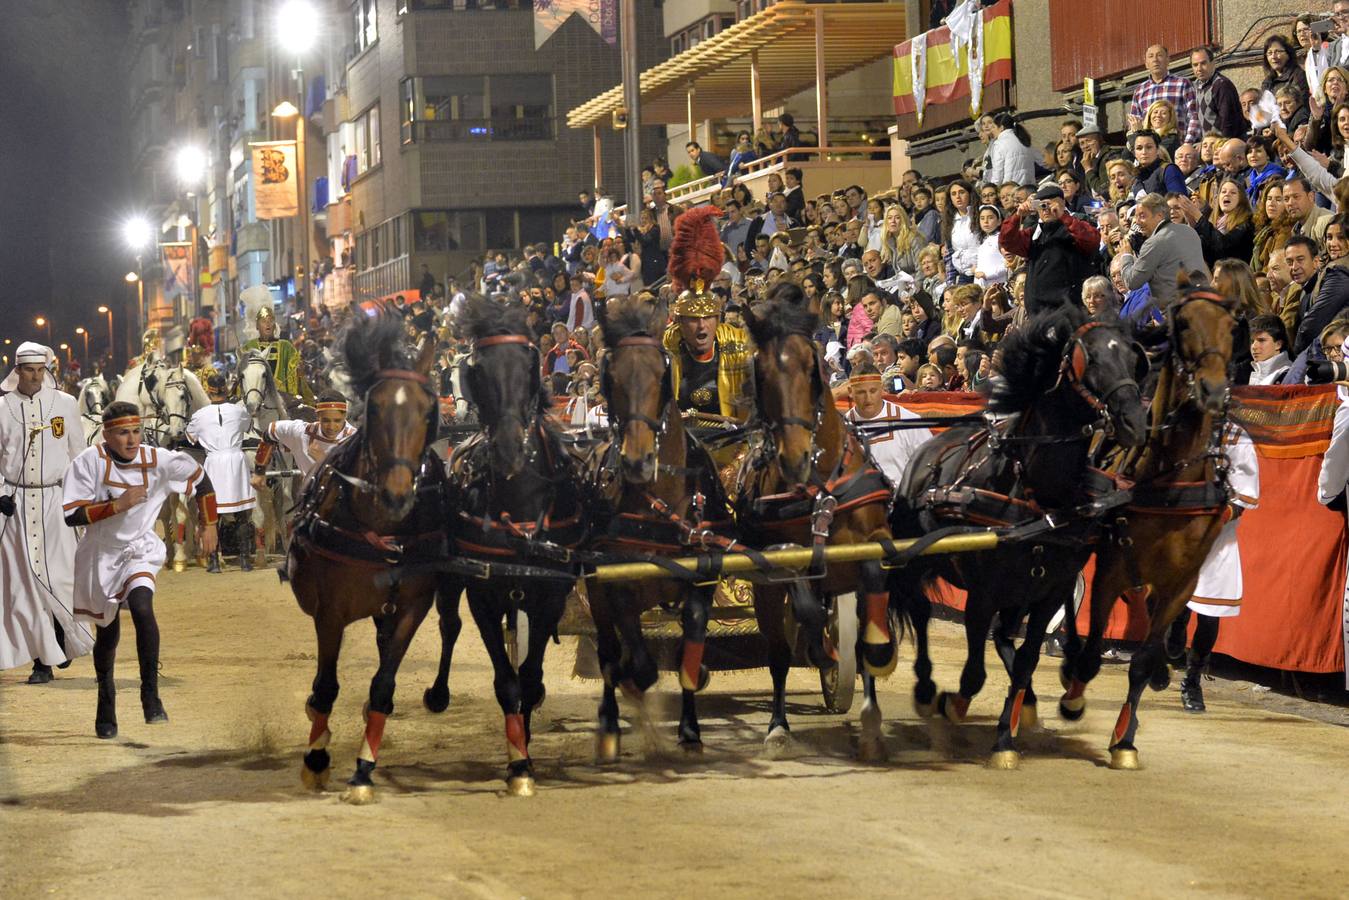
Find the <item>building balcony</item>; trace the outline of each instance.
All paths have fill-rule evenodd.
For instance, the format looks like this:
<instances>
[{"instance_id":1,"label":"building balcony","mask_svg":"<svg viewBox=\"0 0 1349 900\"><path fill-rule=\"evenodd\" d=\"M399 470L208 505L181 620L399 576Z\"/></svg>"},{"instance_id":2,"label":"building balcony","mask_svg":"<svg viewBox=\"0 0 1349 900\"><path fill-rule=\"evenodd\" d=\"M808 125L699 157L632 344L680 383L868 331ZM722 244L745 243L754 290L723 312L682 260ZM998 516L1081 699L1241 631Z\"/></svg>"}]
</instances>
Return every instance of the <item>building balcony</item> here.
<instances>
[{"instance_id":1,"label":"building balcony","mask_svg":"<svg viewBox=\"0 0 1349 900\"><path fill-rule=\"evenodd\" d=\"M556 138L555 119L550 117L524 118L497 117L485 119L422 120L402 123L402 140L403 144L426 142L536 141L552 141Z\"/></svg>"}]
</instances>

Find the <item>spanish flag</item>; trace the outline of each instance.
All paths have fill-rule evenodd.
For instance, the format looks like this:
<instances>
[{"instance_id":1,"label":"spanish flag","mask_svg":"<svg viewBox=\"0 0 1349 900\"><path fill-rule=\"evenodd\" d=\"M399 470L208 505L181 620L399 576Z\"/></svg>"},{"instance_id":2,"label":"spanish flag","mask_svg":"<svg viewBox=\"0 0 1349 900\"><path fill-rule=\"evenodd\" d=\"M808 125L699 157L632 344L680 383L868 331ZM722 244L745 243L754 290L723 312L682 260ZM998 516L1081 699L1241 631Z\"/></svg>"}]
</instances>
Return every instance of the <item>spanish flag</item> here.
<instances>
[{"instance_id":1,"label":"spanish flag","mask_svg":"<svg viewBox=\"0 0 1349 900\"><path fill-rule=\"evenodd\" d=\"M944 104L970 96L967 52L953 52L950 27L942 26L896 46L893 83L894 108L897 115L917 113L921 122L922 112L918 105ZM1012 52L1013 38L1010 0L1001 1L982 10L982 35L983 85L1013 78ZM926 51L914 66L913 49L915 43ZM915 96L914 85L916 72L921 78L925 88Z\"/></svg>"}]
</instances>

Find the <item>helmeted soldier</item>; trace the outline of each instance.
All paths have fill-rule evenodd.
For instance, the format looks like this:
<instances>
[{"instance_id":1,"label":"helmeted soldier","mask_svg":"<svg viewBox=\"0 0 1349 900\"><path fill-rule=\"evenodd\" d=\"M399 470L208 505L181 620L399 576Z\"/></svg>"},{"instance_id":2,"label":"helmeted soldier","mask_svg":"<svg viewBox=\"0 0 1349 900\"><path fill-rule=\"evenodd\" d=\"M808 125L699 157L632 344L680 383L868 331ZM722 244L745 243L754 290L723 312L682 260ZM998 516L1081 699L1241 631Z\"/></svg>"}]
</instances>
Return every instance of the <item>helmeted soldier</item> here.
<instances>
[{"instance_id":1,"label":"helmeted soldier","mask_svg":"<svg viewBox=\"0 0 1349 900\"><path fill-rule=\"evenodd\" d=\"M751 351L747 335L743 330L721 322L722 300L709 289L724 260L724 252L712 218L720 211L711 205L687 212L677 220L675 236L670 249L669 276L677 295L672 311L676 319L663 336L663 343L671 357L673 390L681 412L697 412L744 420L750 410L741 393L750 370Z\"/></svg>"},{"instance_id":2,"label":"helmeted soldier","mask_svg":"<svg viewBox=\"0 0 1349 900\"><path fill-rule=\"evenodd\" d=\"M308 403L313 403L313 395L300 370L301 355L293 343L277 336L277 322L270 304L264 304L259 308L255 318L258 335L243 346L242 351L257 350L263 354L272 370L278 389L283 393L303 398Z\"/></svg>"}]
</instances>

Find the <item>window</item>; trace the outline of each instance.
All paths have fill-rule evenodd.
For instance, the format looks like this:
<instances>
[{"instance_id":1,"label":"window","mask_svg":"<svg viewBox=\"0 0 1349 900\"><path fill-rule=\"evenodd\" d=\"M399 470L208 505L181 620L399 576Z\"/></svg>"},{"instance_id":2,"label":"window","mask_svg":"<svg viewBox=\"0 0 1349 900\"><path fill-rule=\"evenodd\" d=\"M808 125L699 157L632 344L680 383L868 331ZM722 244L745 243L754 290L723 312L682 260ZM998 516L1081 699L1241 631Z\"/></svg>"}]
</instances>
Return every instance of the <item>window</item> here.
<instances>
[{"instance_id":1,"label":"window","mask_svg":"<svg viewBox=\"0 0 1349 900\"><path fill-rule=\"evenodd\" d=\"M551 140L554 136L552 75L441 76L406 79L402 85L402 113L401 134L404 144L422 141L527 140Z\"/></svg>"},{"instance_id":2,"label":"window","mask_svg":"<svg viewBox=\"0 0 1349 900\"><path fill-rule=\"evenodd\" d=\"M399 15L409 11L432 10L473 11L481 10L490 11L496 10L533 9L533 0L398 0Z\"/></svg>"},{"instance_id":3,"label":"window","mask_svg":"<svg viewBox=\"0 0 1349 900\"><path fill-rule=\"evenodd\" d=\"M724 14L714 14L705 17L676 33L670 36L671 55L676 55L684 51L695 47L702 41L712 37L734 24L734 18Z\"/></svg>"},{"instance_id":4,"label":"window","mask_svg":"<svg viewBox=\"0 0 1349 900\"><path fill-rule=\"evenodd\" d=\"M370 169L379 165L382 160L379 131L379 107L378 103L361 115L352 123L354 135L354 155L356 159L356 173L358 177Z\"/></svg>"},{"instance_id":5,"label":"window","mask_svg":"<svg viewBox=\"0 0 1349 900\"><path fill-rule=\"evenodd\" d=\"M363 52L376 42L378 35L377 31L376 10L377 0L356 0L353 9L354 36L353 47L355 53Z\"/></svg>"}]
</instances>

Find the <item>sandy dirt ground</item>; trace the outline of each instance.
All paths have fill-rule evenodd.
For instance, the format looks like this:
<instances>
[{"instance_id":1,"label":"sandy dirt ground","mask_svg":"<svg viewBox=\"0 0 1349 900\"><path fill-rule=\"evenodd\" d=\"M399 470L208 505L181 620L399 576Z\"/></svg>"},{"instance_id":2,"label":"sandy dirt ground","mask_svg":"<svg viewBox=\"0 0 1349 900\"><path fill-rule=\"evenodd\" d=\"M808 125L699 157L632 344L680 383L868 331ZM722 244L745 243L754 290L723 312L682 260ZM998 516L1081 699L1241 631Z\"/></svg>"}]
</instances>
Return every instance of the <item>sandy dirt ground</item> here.
<instances>
[{"instance_id":1,"label":"sandy dirt ground","mask_svg":"<svg viewBox=\"0 0 1349 900\"><path fill-rule=\"evenodd\" d=\"M0 896L387 896L558 897L581 896L1087 896L1344 897L1349 875L1349 728L1271 710L1251 687L1210 681L1208 715L1182 713L1176 688L1146 697L1139 738L1144 771L1110 772L1104 747L1124 690L1124 667L1111 665L1093 685L1086 719L1072 725L1057 718L1053 660L1042 666L1042 727L1023 737L1024 763L1017 772L991 771L982 766L1006 682L998 667L961 728L917 718L909 702L908 647L900 671L882 686L888 762L855 762L857 717L823 713L814 672L794 671L790 697L799 757L770 762L761 753L769 696L766 670L717 675L701 702L705 755L692 759L650 752L638 734L626 734L621 765L598 769L592 761L597 684L571 677L575 639L549 649L548 698L534 729L540 791L531 799L504 795L505 740L485 652L467 621L452 677L453 703L447 714L431 715L419 703L439 650L434 618L428 619L405 662L376 777L379 803L355 808L338 800L361 740L361 709L374 667L373 630L368 622L350 628L340 672L344 688L333 716L334 785L319 796L301 789L298 769L308 727L302 708L313 673L313 629L271 571L213 576L194 570L162 577L157 605L163 636L163 695L172 723L150 728L140 720L131 622L125 622L118 681L121 736L111 743L93 738L93 667L86 657L43 688L25 686L21 670L0 674ZM964 651L957 625L938 621L934 626L938 683L953 686ZM672 719L677 708L668 674L659 686Z\"/></svg>"}]
</instances>

